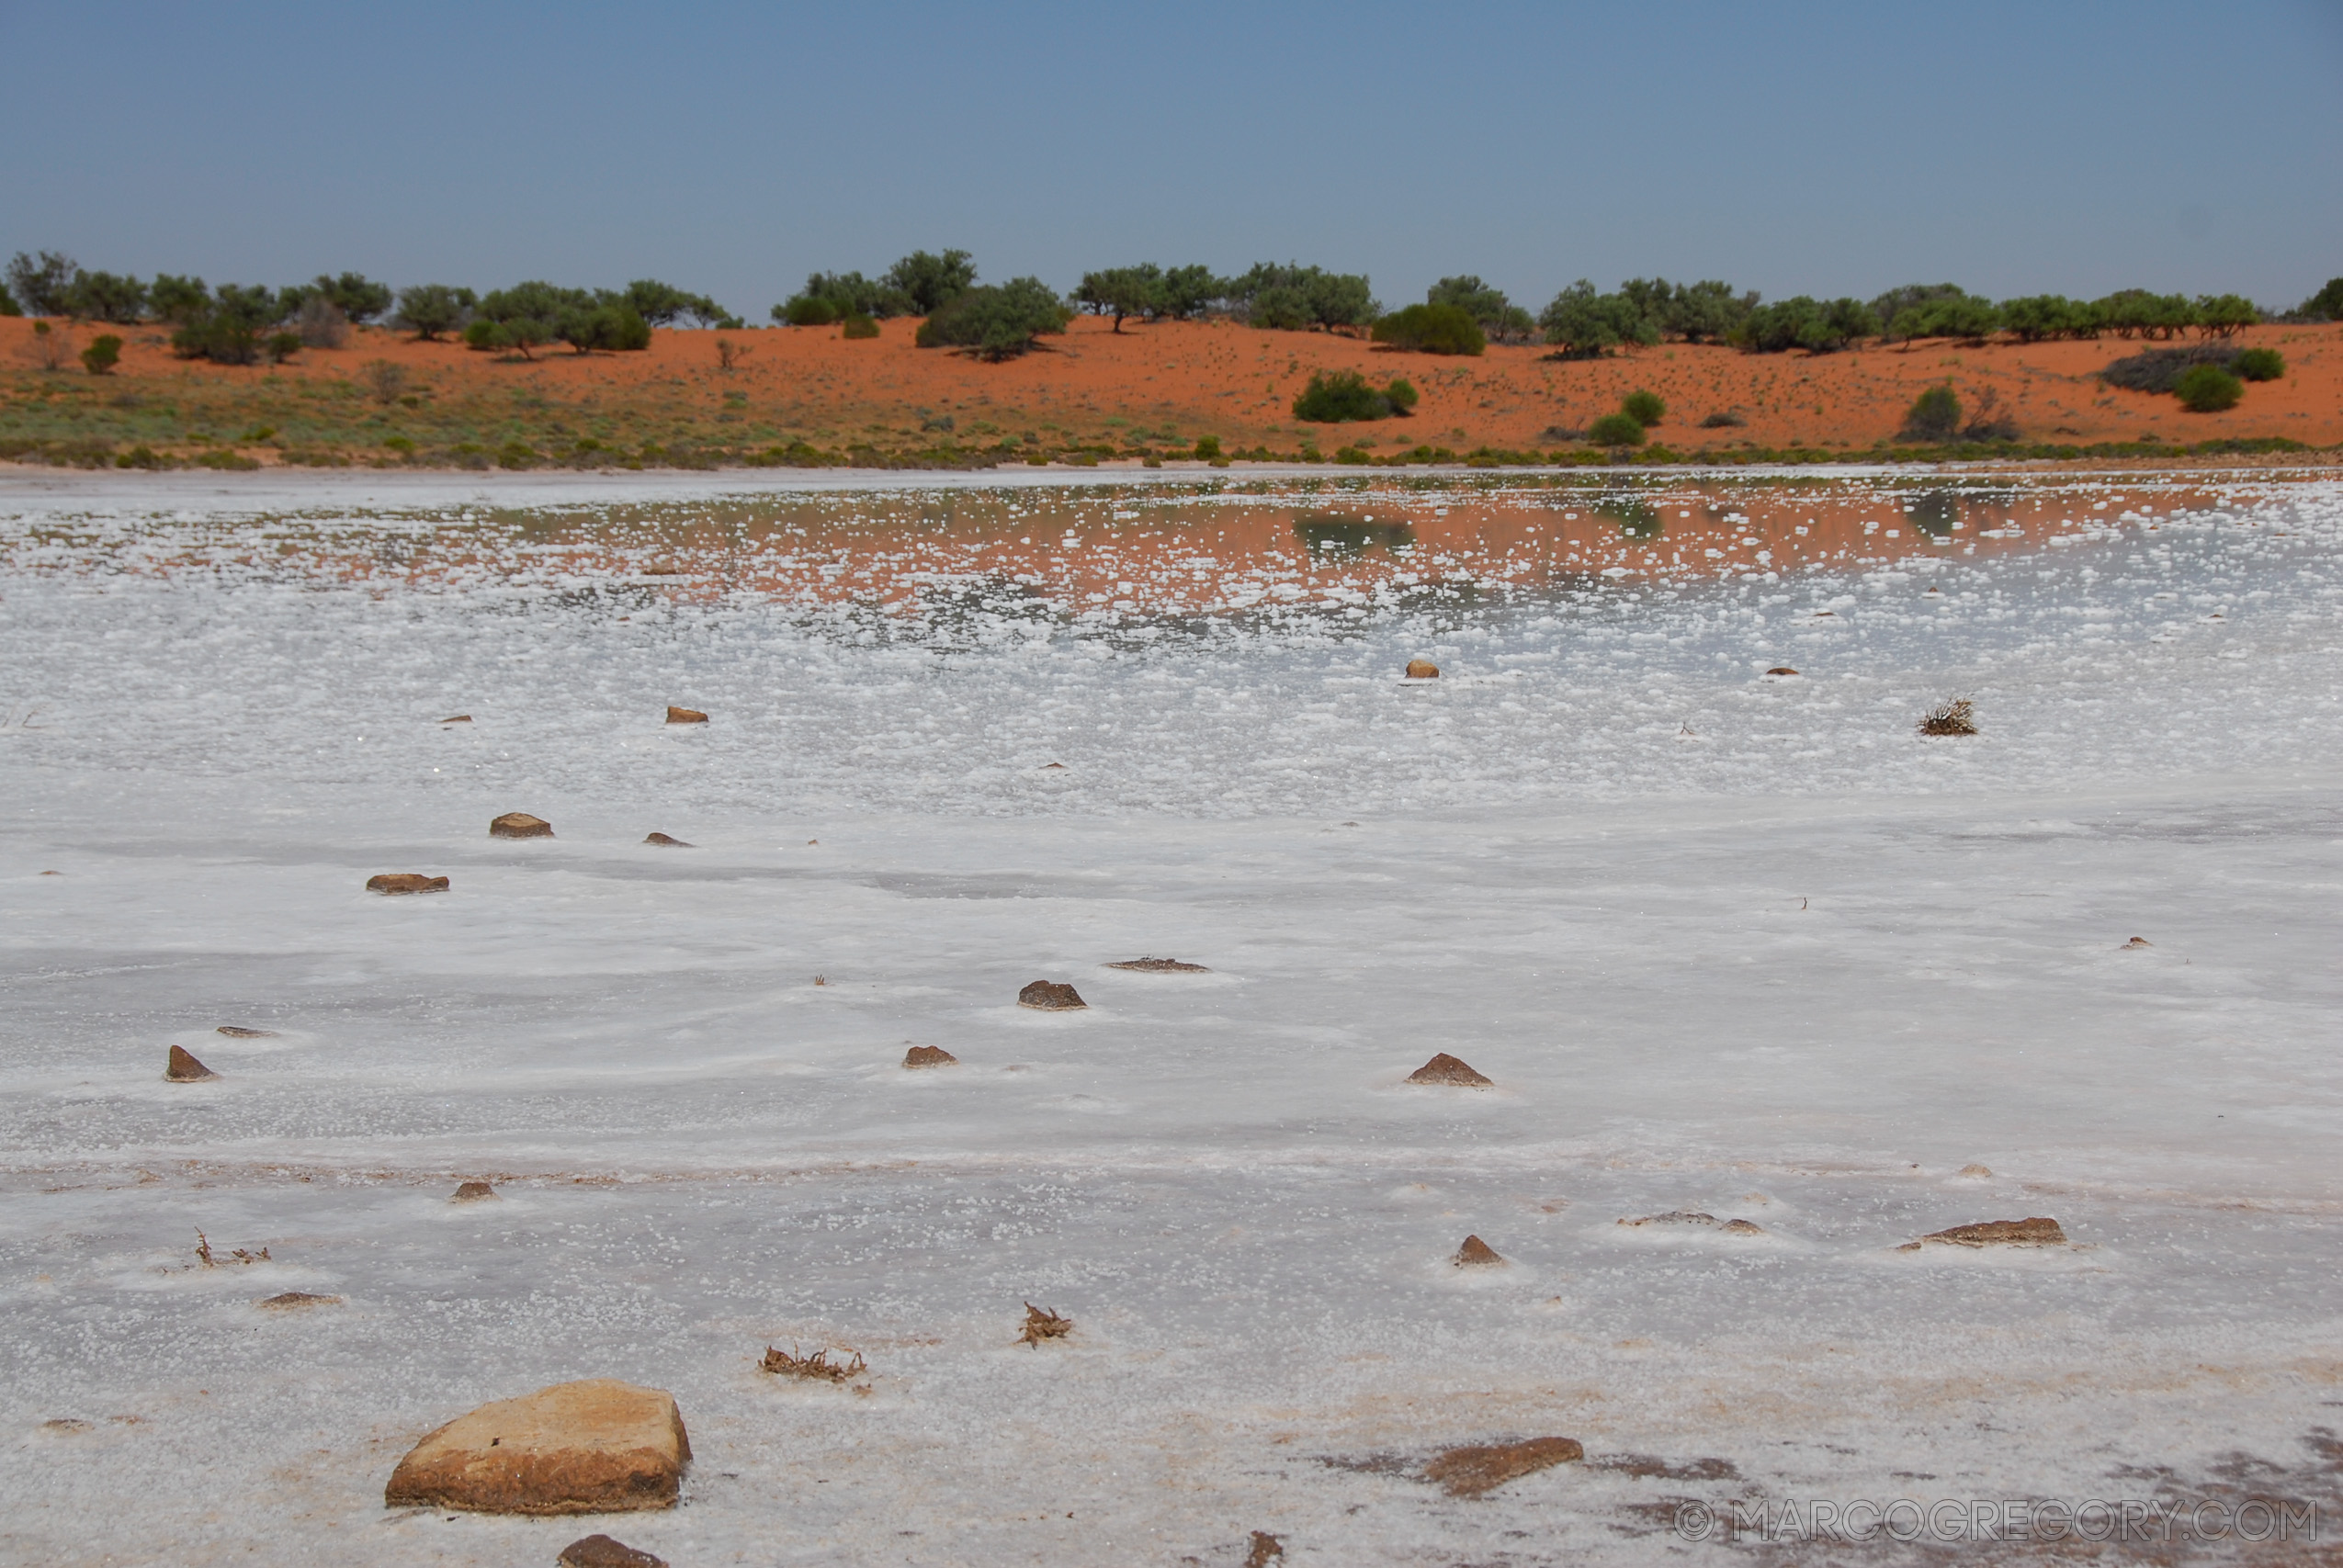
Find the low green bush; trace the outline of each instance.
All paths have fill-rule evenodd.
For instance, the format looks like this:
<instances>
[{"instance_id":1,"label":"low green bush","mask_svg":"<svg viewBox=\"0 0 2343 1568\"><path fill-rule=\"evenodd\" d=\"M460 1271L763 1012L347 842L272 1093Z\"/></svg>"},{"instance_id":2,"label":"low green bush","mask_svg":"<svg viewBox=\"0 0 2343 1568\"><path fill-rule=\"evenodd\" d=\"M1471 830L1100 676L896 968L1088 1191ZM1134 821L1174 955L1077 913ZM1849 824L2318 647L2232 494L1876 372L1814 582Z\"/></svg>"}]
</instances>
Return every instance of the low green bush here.
<instances>
[{"instance_id":1,"label":"low green bush","mask_svg":"<svg viewBox=\"0 0 2343 1568\"><path fill-rule=\"evenodd\" d=\"M1478 355L1484 354L1488 340L1470 311L1452 303L1414 304L1377 320L1372 330L1373 340L1399 349L1440 355Z\"/></svg>"},{"instance_id":2,"label":"low green bush","mask_svg":"<svg viewBox=\"0 0 2343 1568\"><path fill-rule=\"evenodd\" d=\"M1416 389L1399 378L1378 389L1356 371L1317 372L1292 405L1296 419L1311 423L1368 422L1406 414L1419 400Z\"/></svg>"},{"instance_id":3,"label":"low green bush","mask_svg":"<svg viewBox=\"0 0 2343 1568\"><path fill-rule=\"evenodd\" d=\"M1646 439L1645 425L1626 412L1616 412L1598 418L1589 428L1587 439L1590 445L1612 447L1629 447L1641 446Z\"/></svg>"},{"instance_id":4,"label":"low green bush","mask_svg":"<svg viewBox=\"0 0 2343 1568\"><path fill-rule=\"evenodd\" d=\"M270 335L266 341L266 350L273 363L283 364L304 346L302 336L299 332L280 331Z\"/></svg>"},{"instance_id":5,"label":"low green bush","mask_svg":"<svg viewBox=\"0 0 2343 1568\"><path fill-rule=\"evenodd\" d=\"M1647 429L1661 423L1667 406L1657 394L1646 389L1640 389L1627 395L1622 401L1620 412L1636 421L1639 426Z\"/></svg>"},{"instance_id":6,"label":"low green bush","mask_svg":"<svg viewBox=\"0 0 2343 1568\"><path fill-rule=\"evenodd\" d=\"M832 324L840 319L841 311L832 300L819 296L798 295L775 309L775 314L789 325L812 327Z\"/></svg>"},{"instance_id":7,"label":"low green bush","mask_svg":"<svg viewBox=\"0 0 2343 1568\"><path fill-rule=\"evenodd\" d=\"M2245 349L2238 353L2230 368L2244 380L2263 382L2280 379L2285 375L2285 361L2278 350L2263 347Z\"/></svg>"},{"instance_id":8,"label":"low green bush","mask_svg":"<svg viewBox=\"0 0 2343 1568\"><path fill-rule=\"evenodd\" d=\"M1062 333L1072 312L1046 283L1026 276L1002 285L970 287L928 315L916 333L915 343L920 347L945 346L959 348L979 358L997 363L1032 349L1040 334ZM946 257L960 256L964 253L946 252Z\"/></svg>"},{"instance_id":9,"label":"low green bush","mask_svg":"<svg viewBox=\"0 0 2343 1568\"><path fill-rule=\"evenodd\" d=\"M1943 443L1956 438L1961 427L1963 410L1957 396L1948 384L1926 388L1908 411L1898 439L1918 444Z\"/></svg>"},{"instance_id":10,"label":"low green bush","mask_svg":"<svg viewBox=\"0 0 2343 1568\"><path fill-rule=\"evenodd\" d=\"M881 334L877 321L867 314L854 313L846 316L842 324L841 336L845 339L863 340L878 338Z\"/></svg>"},{"instance_id":11,"label":"low green bush","mask_svg":"<svg viewBox=\"0 0 2343 1568\"><path fill-rule=\"evenodd\" d=\"M1196 458L1209 461L1222 457L1222 446L1217 436L1206 434L1198 438L1194 446L1193 455Z\"/></svg>"},{"instance_id":12,"label":"low green bush","mask_svg":"<svg viewBox=\"0 0 2343 1568\"><path fill-rule=\"evenodd\" d=\"M118 335L108 333L98 336L81 351L79 357L86 371L92 375L108 375L119 361L123 340Z\"/></svg>"},{"instance_id":13,"label":"low green bush","mask_svg":"<svg viewBox=\"0 0 2343 1568\"><path fill-rule=\"evenodd\" d=\"M2185 408L2194 412L2221 412L2235 406L2242 397L2243 382L2236 376L2216 365L2203 364L2190 368L2179 378L2173 389Z\"/></svg>"}]
</instances>

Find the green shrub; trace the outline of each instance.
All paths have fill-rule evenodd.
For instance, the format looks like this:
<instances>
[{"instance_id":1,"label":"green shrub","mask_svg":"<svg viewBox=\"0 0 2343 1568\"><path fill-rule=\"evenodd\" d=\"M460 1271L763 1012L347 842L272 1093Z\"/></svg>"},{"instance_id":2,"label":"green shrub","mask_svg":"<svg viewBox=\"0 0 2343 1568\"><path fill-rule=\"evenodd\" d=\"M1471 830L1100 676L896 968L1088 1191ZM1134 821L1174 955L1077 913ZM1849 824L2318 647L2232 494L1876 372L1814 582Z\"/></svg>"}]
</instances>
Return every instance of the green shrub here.
<instances>
[{"instance_id":1,"label":"green shrub","mask_svg":"<svg viewBox=\"0 0 2343 1568\"><path fill-rule=\"evenodd\" d=\"M1626 280L1618 292L1644 321L1663 337L1679 337L1689 343L1727 340L1758 302L1755 293L1738 295L1723 280L1706 280L1688 286L1670 283L1663 278Z\"/></svg>"},{"instance_id":2,"label":"green shrub","mask_svg":"<svg viewBox=\"0 0 2343 1568\"><path fill-rule=\"evenodd\" d=\"M1356 371L1316 372L1292 406L1295 418L1310 423L1369 422L1406 414L1417 402L1417 392L1407 381L1396 379L1381 389L1373 386Z\"/></svg>"},{"instance_id":3,"label":"green shrub","mask_svg":"<svg viewBox=\"0 0 2343 1568\"><path fill-rule=\"evenodd\" d=\"M2221 344L2198 344L2174 348L2152 349L2112 362L2099 374L2105 384L2128 389L2157 393L2172 392L2186 371L2205 364L2234 372L2240 351Z\"/></svg>"},{"instance_id":4,"label":"green shrub","mask_svg":"<svg viewBox=\"0 0 2343 1568\"><path fill-rule=\"evenodd\" d=\"M2056 295L2040 295L2005 300L2000 307L2005 327L2025 343L2057 337L2096 337L2105 322L2098 304Z\"/></svg>"},{"instance_id":5,"label":"green shrub","mask_svg":"<svg viewBox=\"0 0 2343 1568\"><path fill-rule=\"evenodd\" d=\"M8 288L0 285L0 317L12 318L20 318L23 313L22 309Z\"/></svg>"},{"instance_id":6,"label":"green shrub","mask_svg":"<svg viewBox=\"0 0 2343 1568\"><path fill-rule=\"evenodd\" d=\"M2199 296L2193 302L2194 324L2203 335L2225 339L2232 337L2244 327L2258 323L2262 318L2258 309L2244 297L2233 293L2214 296Z\"/></svg>"},{"instance_id":7,"label":"green shrub","mask_svg":"<svg viewBox=\"0 0 2343 1568\"><path fill-rule=\"evenodd\" d=\"M1783 352L1796 346L1817 354L1840 349L1857 339L1879 335L1880 324L1875 313L1862 302L1845 298L1827 302L1801 296L1752 309L1736 336L1737 343L1754 352Z\"/></svg>"},{"instance_id":8,"label":"green shrub","mask_svg":"<svg viewBox=\"0 0 2343 1568\"><path fill-rule=\"evenodd\" d=\"M144 443L140 443L115 457L114 462L117 468L155 470L170 468L169 460L161 457Z\"/></svg>"},{"instance_id":9,"label":"green shrub","mask_svg":"<svg viewBox=\"0 0 2343 1568\"><path fill-rule=\"evenodd\" d=\"M1589 428L1587 439L1590 445L1613 447L1629 447L1641 446L1646 439L1645 426L1629 413L1616 412L1598 418Z\"/></svg>"},{"instance_id":10,"label":"green shrub","mask_svg":"<svg viewBox=\"0 0 2343 1568\"><path fill-rule=\"evenodd\" d=\"M1427 304L1454 306L1466 311L1488 339L1509 342L1528 342L1534 333L1536 322L1527 310L1511 303L1504 292L1487 285L1476 275L1464 275L1442 278L1427 291Z\"/></svg>"},{"instance_id":11,"label":"green shrub","mask_svg":"<svg viewBox=\"0 0 2343 1568\"><path fill-rule=\"evenodd\" d=\"M211 296L208 286L202 278L158 274L148 290L148 306L157 319L167 323L185 324L194 321L210 307Z\"/></svg>"},{"instance_id":12,"label":"green shrub","mask_svg":"<svg viewBox=\"0 0 2343 1568\"><path fill-rule=\"evenodd\" d=\"M686 315L701 327L741 327L741 321L709 297L689 293L655 279L640 279L631 282L615 298L652 327L670 326Z\"/></svg>"},{"instance_id":13,"label":"green shrub","mask_svg":"<svg viewBox=\"0 0 2343 1568\"><path fill-rule=\"evenodd\" d=\"M1929 387L1920 394L1907 412L1899 439L1917 444L1941 444L1954 439L1961 426L1963 409L1957 397L1949 384Z\"/></svg>"},{"instance_id":14,"label":"green shrub","mask_svg":"<svg viewBox=\"0 0 2343 1568\"><path fill-rule=\"evenodd\" d=\"M1372 330L1373 340L1400 349L1441 355L1479 355L1485 352L1487 339L1480 326L1467 310L1454 304L1428 303L1409 306L1376 321Z\"/></svg>"},{"instance_id":15,"label":"green shrub","mask_svg":"<svg viewBox=\"0 0 2343 1568\"><path fill-rule=\"evenodd\" d=\"M2343 276L2329 281L2300 307L2297 313L2313 321L2343 321Z\"/></svg>"},{"instance_id":16,"label":"green shrub","mask_svg":"<svg viewBox=\"0 0 2343 1568\"><path fill-rule=\"evenodd\" d=\"M817 327L831 324L840 318L839 307L831 299L809 295L799 295L780 305L774 306L774 319L793 326Z\"/></svg>"},{"instance_id":17,"label":"green shrub","mask_svg":"<svg viewBox=\"0 0 2343 1568\"><path fill-rule=\"evenodd\" d=\"M1034 276L1016 278L1002 286L972 287L927 317L914 339L920 347L951 346L994 363L1023 354L1034 346L1038 334L1062 333L1071 313L1050 288ZM965 253L948 252L945 256L959 256Z\"/></svg>"},{"instance_id":18,"label":"green shrub","mask_svg":"<svg viewBox=\"0 0 2343 1568\"><path fill-rule=\"evenodd\" d=\"M1219 459L1222 455L1222 446L1217 435L1203 435L1195 442L1193 452L1194 457L1205 460Z\"/></svg>"},{"instance_id":19,"label":"green shrub","mask_svg":"<svg viewBox=\"0 0 2343 1568\"><path fill-rule=\"evenodd\" d=\"M80 270L72 258L60 253L42 251L36 256L18 252L5 269L8 288L25 313L37 317L60 316L70 313L70 293L74 274Z\"/></svg>"},{"instance_id":20,"label":"green shrub","mask_svg":"<svg viewBox=\"0 0 2343 1568\"><path fill-rule=\"evenodd\" d=\"M1988 300L1961 293L1910 306L1885 321L1887 336L1907 341L1930 338L1952 338L1979 343L2001 327L2003 319L2000 310Z\"/></svg>"},{"instance_id":21,"label":"green shrub","mask_svg":"<svg viewBox=\"0 0 2343 1568\"><path fill-rule=\"evenodd\" d=\"M387 449L397 453L403 457L412 457L417 448L417 444L408 436L395 434L384 439L382 446Z\"/></svg>"},{"instance_id":22,"label":"green shrub","mask_svg":"<svg viewBox=\"0 0 2343 1568\"><path fill-rule=\"evenodd\" d=\"M938 255L918 250L896 262L879 283L909 301L908 313L930 317L969 293L976 286L977 270L969 252L949 248Z\"/></svg>"},{"instance_id":23,"label":"green shrub","mask_svg":"<svg viewBox=\"0 0 2343 1568\"><path fill-rule=\"evenodd\" d=\"M1559 293L1538 317L1546 343L1556 345L1564 358L1595 358L1624 342L1648 345L1659 342L1659 330L1644 317L1637 306L1624 293L1599 295L1590 281L1582 278Z\"/></svg>"},{"instance_id":24,"label":"green shrub","mask_svg":"<svg viewBox=\"0 0 2343 1568\"><path fill-rule=\"evenodd\" d=\"M2258 347L2244 350L2237 354L2231 367L2233 372L2246 381L2264 382L2281 379L2285 374L2285 363L2282 355L2275 349Z\"/></svg>"},{"instance_id":25,"label":"green shrub","mask_svg":"<svg viewBox=\"0 0 2343 1568\"><path fill-rule=\"evenodd\" d=\"M441 333L461 332L480 301L471 289L438 284L411 286L399 293L397 311L390 324L414 333L417 341L436 341Z\"/></svg>"},{"instance_id":26,"label":"green shrub","mask_svg":"<svg viewBox=\"0 0 2343 1568\"><path fill-rule=\"evenodd\" d=\"M87 272L77 268L63 294L68 313L78 319L120 324L136 323L144 317L148 301L148 288L137 277L101 272Z\"/></svg>"},{"instance_id":27,"label":"green shrub","mask_svg":"<svg viewBox=\"0 0 2343 1568\"><path fill-rule=\"evenodd\" d=\"M1736 411L1719 411L1709 413L1699 422L1701 429L1713 429L1745 427L1748 422L1745 416Z\"/></svg>"},{"instance_id":28,"label":"green shrub","mask_svg":"<svg viewBox=\"0 0 2343 1568\"><path fill-rule=\"evenodd\" d=\"M2106 325L2122 338L2137 336L2168 340L2198 321L2194 303L2182 295L2159 296L2144 289L2127 289L2115 292L2095 302Z\"/></svg>"},{"instance_id":29,"label":"green shrub","mask_svg":"<svg viewBox=\"0 0 2343 1568\"><path fill-rule=\"evenodd\" d=\"M270 335L266 341L266 350L273 363L283 364L304 346L301 334L298 332L281 331Z\"/></svg>"},{"instance_id":30,"label":"green shrub","mask_svg":"<svg viewBox=\"0 0 2343 1568\"><path fill-rule=\"evenodd\" d=\"M1328 329L1368 326L1381 314L1365 275L1331 274L1318 266L1291 264L1257 264L1243 276L1225 281L1225 297L1239 307L1251 325L1279 330Z\"/></svg>"},{"instance_id":31,"label":"green shrub","mask_svg":"<svg viewBox=\"0 0 2343 1568\"><path fill-rule=\"evenodd\" d=\"M1086 272L1072 297L1077 304L1094 314L1112 315L1115 331L1119 333L1124 320L1128 316L1153 317L1160 309L1164 281L1160 267L1151 263Z\"/></svg>"},{"instance_id":32,"label":"green shrub","mask_svg":"<svg viewBox=\"0 0 2343 1568\"><path fill-rule=\"evenodd\" d=\"M554 334L582 354L594 352L638 352L649 349L651 339L651 327L633 308L618 299L606 295L591 308L564 313L558 321Z\"/></svg>"},{"instance_id":33,"label":"green shrub","mask_svg":"<svg viewBox=\"0 0 2343 1568\"><path fill-rule=\"evenodd\" d=\"M1629 393L1622 401L1620 412L1636 421L1639 426L1647 429L1661 423L1666 412L1666 404L1657 394L1646 389Z\"/></svg>"},{"instance_id":34,"label":"green shrub","mask_svg":"<svg viewBox=\"0 0 2343 1568\"><path fill-rule=\"evenodd\" d=\"M875 339L881 335L877 321L871 316L855 312L845 317L843 322L841 335L846 339Z\"/></svg>"},{"instance_id":35,"label":"green shrub","mask_svg":"<svg viewBox=\"0 0 2343 1568\"><path fill-rule=\"evenodd\" d=\"M2243 383L2236 376L2216 365L2203 364L2190 368L2179 377L2173 389L2185 407L2194 412L2220 412L2234 407L2242 398Z\"/></svg>"},{"instance_id":36,"label":"green shrub","mask_svg":"<svg viewBox=\"0 0 2343 1568\"><path fill-rule=\"evenodd\" d=\"M97 336L81 353L79 357L86 371L93 376L108 374L119 361L123 341L119 336L108 333Z\"/></svg>"}]
</instances>

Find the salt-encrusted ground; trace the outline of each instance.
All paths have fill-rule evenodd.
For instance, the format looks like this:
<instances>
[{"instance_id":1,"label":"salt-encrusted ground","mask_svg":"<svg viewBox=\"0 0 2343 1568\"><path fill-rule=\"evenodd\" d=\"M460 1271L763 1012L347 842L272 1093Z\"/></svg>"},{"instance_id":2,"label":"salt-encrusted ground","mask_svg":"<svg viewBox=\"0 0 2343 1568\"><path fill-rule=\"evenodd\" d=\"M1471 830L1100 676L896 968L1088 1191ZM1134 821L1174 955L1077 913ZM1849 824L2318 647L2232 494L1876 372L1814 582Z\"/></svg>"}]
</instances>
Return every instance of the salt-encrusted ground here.
<instances>
[{"instance_id":1,"label":"salt-encrusted ground","mask_svg":"<svg viewBox=\"0 0 2343 1568\"><path fill-rule=\"evenodd\" d=\"M2337 891L2343 881L2343 490L2325 482L2102 486L2045 480L2046 521L1998 556L1877 556L1718 579L1643 572L1472 591L1466 568L1202 625L973 600L883 636L836 605L741 592L644 600L530 565L529 517L501 512L516 570L417 587L273 565L286 538L357 531L407 552L482 489L355 501L329 482L261 497L129 487L0 491L0 1560L30 1562L539 1562L596 1527L683 1563L1238 1563L1254 1529L1321 1563L1736 1561L1762 1548L1678 1539L1682 1502L1771 1508L1825 1501L2284 1499L2337 1540L2343 1371ZM594 1374L674 1390L698 1456L676 1513L582 1523L385 1512L381 1483L420 1433L483 1400ZM1443 1446L1552 1434L1579 1438L1590 1461L1454 1501L1410 1474ZM1946 1224L2039 1214L2062 1221L2074 1249L1999 1255L1896 1247ZM789 1343L860 1348L870 1392L776 1385L753 1358ZM1134 491L1032 491L1108 538ZM1946 695L1975 696L1981 736L1923 741L1911 721ZM1488 1093L1400 1087L1439 1049L1494 1077ZM1760 1238L1614 1222L1683 1208L1759 1224ZM383 900L359 884L391 869L449 874L448 895ZM1027 1299L1078 1320L1064 1345L1013 1344ZM491 841L487 818L517 808L553 819L552 842ZM1087 1013L1019 1010L1022 983L1075 982ZM1100 966L1150 953L1205 963L1209 976L1139 976ZM160 1081L174 1042L225 1075L198 1088ZM1470 1231L1512 1261L1472 1276L1444 1261ZM342 1306L269 1314L251 1303L286 1289L341 1295ZM1387 517L1464 500L1420 489L1372 493ZM269 1263L193 1268L197 1231ZM912 516L930 495L876 488L854 504ZM905 1073L908 1043L946 1045L960 1067ZM495 1203L444 1201L470 1176L499 1179ZM1443 663L1436 686L1390 678L1414 654ZM504 506L562 505L566 494L488 491ZM660 724L686 698L716 722Z\"/></svg>"}]
</instances>

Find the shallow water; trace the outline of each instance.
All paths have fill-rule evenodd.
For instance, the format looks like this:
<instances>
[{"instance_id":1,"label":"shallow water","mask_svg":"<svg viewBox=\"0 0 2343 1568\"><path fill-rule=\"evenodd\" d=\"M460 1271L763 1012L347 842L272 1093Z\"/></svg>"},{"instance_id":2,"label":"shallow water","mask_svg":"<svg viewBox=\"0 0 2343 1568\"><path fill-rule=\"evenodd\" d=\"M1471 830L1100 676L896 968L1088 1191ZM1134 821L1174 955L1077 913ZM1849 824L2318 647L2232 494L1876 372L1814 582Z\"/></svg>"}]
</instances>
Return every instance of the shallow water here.
<instances>
[{"instance_id":1,"label":"shallow water","mask_svg":"<svg viewBox=\"0 0 2343 1568\"><path fill-rule=\"evenodd\" d=\"M1295 1562L1649 1561L1682 1498L2164 1497L2235 1475L2332 1509L2342 1075L2336 1065L2343 487L2183 475L2161 480L1491 482L554 489L53 487L0 493L0 782L12 807L0 839L0 1295L7 1304L0 1555L61 1562L548 1561L582 1526L383 1512L379 1486L408 1442L471 1404L570 1376L626 1375L677 1391L699 1456L681 1510L601 1527L679 1562L1239 1562L1250 1529L1283 1533ZM1590 1461L1461 1503L1409 1477L1438 1447L1553 1432L1584 1440ZM1894 1248L1945 1224L2054 1214L2076 1248L2003 1255ZM791 1340L862 1348L873 1393L776 1388L753 1358ZM1498 1080L1482 1093L1400 1084L1439 1049ZM1615 1223L1682 1208L1759 1224L1759 1239ZM1078 1320L1066 1345L1010 1347L1026 1299ZM1979 736L1921 739L1917 717L1950 695L1975 699ZM194 1232L271 1250L265 1266L191 1269ZM389 869L449 874L447 895L384 900L359 885ZM1019 986L1073 979L1086 1012L1021 1010ZM491 840L486 819L519 808L554 820L553 840ZM159 1081L173 1042L225 1075L192 1089ZM1102 966L1150 953L1205 963L1209 975L1145 976ZM1487 1277L1445 1263L1468 1231L1511 1259ZM295 1317L249 1304L288 1288L346 1298ZM906 1073L909 1043L946 1045L959 1067ZM467 1176L503 1182L496 1204L445 1204Z\"/></svg>"}]
</instances>

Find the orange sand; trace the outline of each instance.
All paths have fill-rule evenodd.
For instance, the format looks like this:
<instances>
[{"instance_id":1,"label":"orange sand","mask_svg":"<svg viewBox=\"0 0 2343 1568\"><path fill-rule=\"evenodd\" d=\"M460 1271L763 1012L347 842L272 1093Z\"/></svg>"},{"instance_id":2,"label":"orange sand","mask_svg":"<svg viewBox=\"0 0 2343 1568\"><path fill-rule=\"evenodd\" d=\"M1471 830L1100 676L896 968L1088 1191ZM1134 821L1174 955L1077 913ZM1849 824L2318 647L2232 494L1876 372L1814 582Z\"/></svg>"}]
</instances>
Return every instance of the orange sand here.
<instances>
[{"instance_id":1,"label":"orange sand","mask_svg":"<svg viewBox=\"0 0 2343 1568\"><path fill-rule=\"evenodd\" d=\"M1385 454L1417 445L1544 451L1566 443L1551 430L1582 428L1637 388L1658 391L1670 409L1652 438L1683 453L1738 445L1867 447L1893 436L1912 400L1926 385L1948 380L1969 406L1990 387L2016 416L2023 440L2065 443L2286 436L2318 447L2343 444L2343 324L2256 327L2240 341L2278 348L2289 361L2283 380L2248 386L2239 407L2221 414L2188 414L2172 397L2107 389L2092 373L2146 344L2121 340L1965 348L1940 342L1811 356L1671 344L1590 363L1547 361L1544 347L1495 345L1478 360L1389 352L1349 336L1261 331L1225 321L1132 326L1115 334L1105 321L1082 317L1044 350L999 366L912 345L913 321L886 321L877 340L844 341L834 328L659 332L648 353L582 355L558 346L527 364L367 329L342 350L306 350L284 367L222 367L176 360L159 329L70 326L76 345L108 329L129 339L114 381L157 393L194 383L347 378L373 358L404 364L443 395L505 390L605 411L616 406L700 417L740 416L833 449L852 440L900 451L952 442L971 447L1035 432L1047 441L1188 442L1209 433L1231 447L1360 445ZM1290 402L1315 371L1343 368L1412 380L1423 396L1413 418L1366 424L1304 425L1292 419ZM31 323L0 319L0 366L24 373ZM735 370L718 367L719 337L748 349ZM1700 429L1703 414L1737 411L1745 427ZM950 437L927 422L953 419Z\"/></svg>"}]
</instances>

